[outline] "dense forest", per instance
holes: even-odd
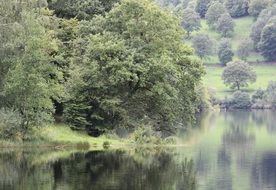
[[[20,1],[15,0],[9,1],[2,0],[0,13],[1,17],[1,60],[0,64],[1,72],[1,117],[6,118],[2,122],[3,128],[1,135],[6,138],[11,138],[16,135],[21,135],[23,139],[29,128],[36,126],[42,126],[58,118],[76,128],[84,129],[94,135],[108,129],[113,129],[117,126],[134,127],[145,125],[153,126],[157,130],[168,130],[177,124],[187,123],[193,120],[197,107],[198,97],[195,91],[204,72],[201,62],[192,57],[194,51],[183,43],[184,31],[181,27],[179,19],[171,13],[162,9],[154,3],[146,0],[141,1],[125,0],[119,2],[115,0],[101,0],[39,1],[32,0]]]
[[[249,95],[238,90],[256,81],[257,76],[253,69],[245,62],[252,52],[262,56],[264,60],[272,62],[276,60],[275,34],[276,24],[275,2],[271,0],[254,0],[249,2],[245,0],[159,0],[155,2],[148,0],[11,0],[0,0],[0,57],[0,94],[1,138],[19,138],[24,139],[31,128],[44,126],[52,122],[62,122],[77,130],[84,130],[93,135],[98,135],[106,131],[121,127],[136,129],[143,126],[151,127],[157,131],[173,131],[178,127],[185,126],[194,121],[195,113],[212,104],[221,104],[225,106],[248,107],[252,105]],[[236,91],[232,99],[220,103],[202,81],[205,72],[203,66],[216,51],[220,65],[227,66],[222,75],[223,82]],[[233,19],[250,15],[254,20],[250,38],[244,39],[238,46],[237,52],[233,51],[231,41],[234,31],[235,23]],[[275,102],[275,83],[271,82],[267,89],[258,91],[253,95],[254,101]],[[217,46],[214,41],[207,33],[201,32],[203,20],[212,31],[219,34],[221,40]],[[234,55],[238,56],[240,60],[235,60]]]

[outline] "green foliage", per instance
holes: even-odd
[[[255,103],[259,101],[265,100],[266,96],[266,94],[265,90],[259,89],[252,95],[252,102]]]
[[[187,8],[186,10],[185,8],[183,15],[181,24],[182,26],[187,32],[188,37],[190,37],[190,33],[194,31],[199,30],[200,26],[201,28],[200,20],[200,16],[192,9],[191,8]]]
[[[276,15],[269,20],[265,26],[262,31],[261,36],[260,43],[259,41],[258,47],[261,53],[267,60],[274,61],[276,60]]]
[[[196,12],[201,16],[199,17],[204,18],[207,11],[209,7],[209,5],[211,1],[212,0],[197,0],[196,3]]]
[[[135,130],[133,134],[133,138],[134,142],[138,144],[139,145],[151,144],[160,145],[162,143],[162,139],[160,135],[149,126],[143,126],[145,127],[141,127]]]
[[[239,17],[248,15],[248,2],[249,4],[248,0],[226,0],[225,2],[225,6],[229,13],[232,17]]]
[[[229,62],[233,60],[232,59],[234,55],[230,41],[227,39],[222,39],[219,45],[218,50],[218,55],[220,63],[224,65]]]
[[[103,15],[107,12],[108,12],[113,8],[114,4],[119,2],[121,0],[48,0],[49,4],[49,8],[54,10],[56,15],[59,17],[68,19],[75,18],[82,20],[83,19],[90,19],[94,17],[96,15]]]
[[[237,50],[237,56],[241,59],[245,61],[246,61],[246,60],[249,55],[253,50],[253,41],[250,39],[242,39],[240,43]]]
[[[196,55],[198,55],[201,59],[206,58],[207,58],[213,53],[212,49],[213,45],[213,43],[209,37],[208,35],[204,34],[198,34],[194,36],[192,40],[193,45],[192,45],[195,50]]]
[[[169,13],[163,11],[156,5],[148,1],[142,1],[126,0],[106,14],[106,18],[100,17],[94,18],[91,22],[100,21],[97,26],[97,30],[91,30],[82,24],[79,31],[79,38],[74,41],[77,48],[76,54],[73,61],[75,63],[71,73],[72,78],[68,83],[67,89],[69,96],[66,105],[66,117],[68,121],[77,126],[92,129],[115,127],[119,125],[128,126],[135,126],[138,121],[141,123],[144,118],[148,118],[160,124],[165,127],[171,126],[176,121],[191,121],[196,108],[195,101],[197,97],[194,90],[203,72],[202,68],[200,63],[190,58],[192,51],[182,43],[183,30],[182,32],[179,21]],[[84,25],[90,25],[88,21]]]
[[[197,93],[199,98],[198,101],[198,108],[200,111],[203,110],[207,110],[211,108],[211,98],[208,90],[207,87],[201,85],[196,88],[196,93]]]
[[[275,108],[276,104],[276,81],[271,81],[271,83],[270,81],[266,90],[267,95],[267,99]]]
[[[21,114],[17,111],[14,110],[1,108],[0,111],[0,138],[5,139],[11,139],[15,140],[16,139],[18,140],[22,138],[22,133],[24,132],[24,128],[22,126],[22,119]]]
[[[229,103],[228,101],[228,107],[234,109],[249,109],[251,106],[251,102],[249,94],[244,92],[238,91],[236,91],[233,95],[230,101]]]
[[[221,33],[223,37],[226,37],[230,35],[230,34],[234,32],[234,24],[233,20],[229,14],[227,13],[223,14],[219,17],[219,18],[216,25],[216,30],[220,33]]]
[[[108,149],[110,147],[111,143],[109,141],[105,141],[104,143],[103,141],[103,147],[104,149]]]
[[[250,36],[254,43],[255,48],[257,51],[259,43],[261,39],[262,32],[264,28],[268,22],[272,17],[276,15],[276,5],[274,5],[268,8],[263,10],[258,17],[257,21],[254,23],[252,27]]]
[[[270,2],[270,0],[251,0],[249,4],[249,8],[248,10],[249,14],[255,18],[256,19],[258,17],[262,10],[266,9],[268,6]]]
[[[4,94],[6,101],[4,106],[17,109],[22,114],[24,126],[39,125],[47,121],[51,121],[54,110],[52,99],[58,99],[62,94],[63,88],[59,85],[58,81],[61,80],[61,75],[52,61],[54,57],[50,56],[58,49],[56,42],[52,37],[44,28],[41,24],[39,19],[33,14],[26,13],[23,18],[24,18],[23,24],[25,28],[26,35],[20,36],[24,50],[21,54],[15,57],[13,65],[8,71],[4,86]]]
[[[227,11],[223,5],[223,4],[217,1],[216,1],[212,3],[211,4],[205,16],[208,24],[210,27],[211,28],[215,29],[217,24],[217,22],[221,15],[227,12]]]
[[[234,89],[240,90],[241,87],[247,87],[249,83],[253,83],[256,82],[256,78],[257,78],[255,71],[253,71],[252,67],[249,66],[246,62],[240,61],[235,61],[227,64],[227,66],[223,72],[222,77],[223,80],[226,85],[230,85],[231,88]]]

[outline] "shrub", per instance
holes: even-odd
[[[228,108],[239,109],[249,109],[251,106],[251,102],[249,94],[244,92],[238,91],[236,91],[233,95],[231,99],[228,103]]]
[[[260,101],[260,100],[264,100],[266,95],[266,92],[264,90],[260,89],[258,89],[252,96],[252,102],[254,103]]]
[[[109,141],[105,141],[104,143],[103,141],[103,147],[104,149],[108,149],[110,147],[111,143]]]
[[[271,81],[268,86],[266,90],[268,102],[269,101],[273,107],[275,107],[276,105],[276,81]]]
[[[23,138],[24,129],[22,127],[22,118],[19,112],[15,110],[2,108],[1,110],[0,108],[0,138],[5,139],[17,139],[15,138],[22,140]]]
[[[162,143],[162,140],[161,135],[160,135],[156,132],[149,126],[145,126],[138,128],[133,134],[133,136],[135,143],[140,144],[157,144],[157,145]]]
[[[89,150],[90,146],[89,142],[79,142],[76,144],[76,148],[80,150]]]

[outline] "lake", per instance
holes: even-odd
[[[63,190],[81,190],[85,189],[98,190],[192,190],[196,189],[205,190],[276,190],[276,112],[270,111],[240,111],[203,113],[198,119],[195,127],[191,130],[179,135],[183,146],[172,148],[154,148],[150,149],[140,148],[129,148],[125,150],[88,151],[68,150],[57,150],[53,151],[45,149],[4,150],[0,150],[0,190],[46,190],[50,189]]]

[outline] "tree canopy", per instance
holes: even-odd
[[[181,122],[191,121],[196,106],[195,104],[196,96],[194,90],[203,72],[202,68],[200,63],[189,58],[192,52],[190,48],[184,45],[182,41],[183,32],[180,25],[180,21],[167,12],[163,11],[156,5],[148,1],[142,1],[126,0],[122,2],[103,17],[97,17],[89,22],[93,23],[98,22],[97,31],[85,31],[87,23],[80,26],[79,36],[84,36],[76,40],[76,44],[80,49],[75,56],[80,58],[75,60],[80,64],[74,64],[76,69],[72,70],[73,79],[68,87],[70,96],[66,104],[66,114],[67,120],[77,126],[81,127],[85,126],[92,130],[116,125],[135,126],[135,122],[149,121],[154,121],[154,125],[158,128],[169,126],[176,121]]]
[[[226,85],[232,87],[230,88],[239,90],[243,87],[246,87],[250,84],[248,83],[252,83],[256,82],[256,78],[257,78],[255,71],[248,65],[248,63],[241,61],[236,61],[232,62],[229,62],[223,72],[222,77],[223,80]]]

